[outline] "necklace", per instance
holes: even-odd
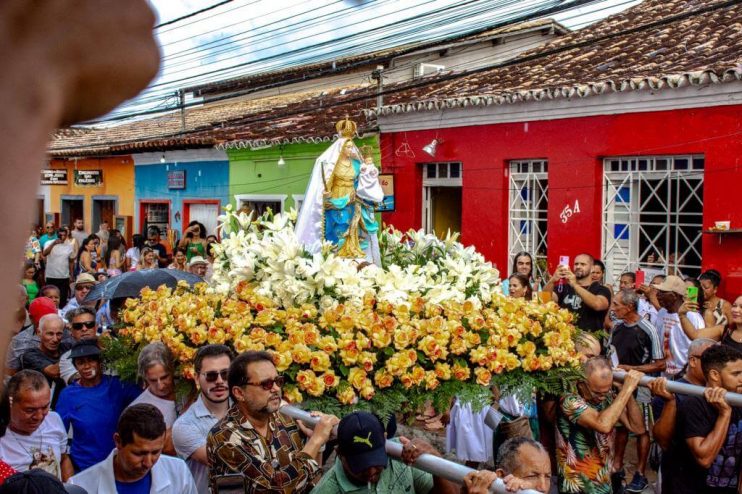
[[[34,453],[28,450],[18,438],[18,437],[22,435],[17,433],[11,429],[9,429],[12,434],[15,441],[26,453],[30,458],[32,463],[34,459]],[[40,433],[39,446],[38,451],[41,452],[43,451],[43,433]],[[32,445],[31,447],[32,451],[34,449]]]

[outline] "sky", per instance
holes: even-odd
[[[278,70],[287,66],[326,60],[385,48],[408,42],[446,37],[531,14],[539,7],[558,5],[566,0],[232,0],[213,9],[155,30],[163,50],[163,64],[157,79],[137,98],[121,106],[103,119],[119,119],[141,112],[171,108],[178,103],[177,91],[186,87],[268,71]],[[597,0],[593,3],[550,16],[571,29],[579,29],[606,16],[638,4],[641,0]],[[223,0],[150,0],[157,14],[159,23],[165,23],[223,2]]]

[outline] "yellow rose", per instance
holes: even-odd
[[[283,340],[280,334],[271,332],[268,332],[265,337],[265,347],[276,348],[280,345]]]
[[[293,362],[292,356],[290,352],[279,352],[277,351],[273,353],[274,359],[274,364],[278,372],[283,372],[289,368]]]
[[[283,395],[284,399],[290,403],[303,403],[303,396],[296,386],[287,386],[284,390]]]
[[[373,386],[371,385],[369,380],[367,380],[367,385],[363,386],[360,391],[359,393],[362,398],[366,400],[371,400],[375,394],[375,390]]]
[[[297,373],[296,380],[297,384],[301,390],[306,391],[313,381],[317,379],[316,375],[313,371],[309,370],[302,370]]]
[[[436,372],[432,371],[427,371],[424,378],[426,390],[433,390],[438,387],[440,383],[437,377]]]
[[[295,363],[302,364],[306,364],[310,361],[312,354],[311,350],[305,345],[299,344],[300,345],[295,345],[291,351],[292,358]]]
[[[337,387],[340,383],[340,378],[331,370],[327,370],[320,378],[323,382],[326,388],[333,388]]]
[[[360,390],[363,386],[364,382],[367,377],[366,371],[358,367],[354,367],[349,370],[348,381],[355,389]]]
[[[531,341],[527,341],[522,343],[517,346],[517,353],[522,357],[524,357],[535,354],[536,350],[536,345]]]
[[[320,379],[316,378],[309,381],[306,387],[306,392],[310,395],[316,397],[322,396],[325,392],[325,388],[324,381]]]
[[[463,381],[468,380],[471,374],[470,368],[466,366],[462,366],[457,363],[455,363],[452,368],[453,376],[456,380]]]
[[[388,371],[384,369],[381,369],[375,372],[374,381],[379,388],[386,388],[392,386],[394,380],[394,376]]]
[[[476,383],[485,386],[489,386],[490,382],[492,378],[492,373],[488,370],[482,367],[477,367],[474,371],[476,378]]]
[[[439,362],[435,364],[435,373],[437,377],[441,380],[447,380],[451,379],[452,373],[450,365],[446,363]]]
[[[329,354],[334,354],[337,350],[338,346],[335,340],[332,336],[322,336],[317,343],[317,347],[323,351]]]
[[[377,360],[377,356],[375,353],[367,352],[361,352],[357,361],[360,366],[368,373],[372,371]]]
[[[433,336],[428,335],[421,339],[418,343],[417,347],[432,361],[440,360],[444,360],[447,356],[448,352],[443,348],[439,344],[437,340]]]
[[[357,397],[353,388],[349,386],[344,387],[340,388],[337,394],[337,398],[342,404],[349,405],[355,404],[357,401]]]
[[[311,357],[309,364],[311,369],[316,372],[322,372],[327,371],[330,367],[330,357],[324,352],[317,351],[312,352]]]

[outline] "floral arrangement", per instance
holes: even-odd
[[[500,293],[498,271],[472,248],[465,248],[451,235],[444,240],[416,231],[403,234],[389,227],[379,236],[384,267],[358,264],[335,256],[327,244],[314,256],[305,251],[293,235],[293,214],[267,215],[257,219],[229,210],[223,218],[223,242],[216,250],[212,283],[188,287],[143,289],[140,300],[128,300],[122,313],[123,326],[109,354],[122,375],[143,344],[162,340],[179,360],[179,373],[188,380],[194,380],[192,360],[197,348],[207,343],[229,344],[238,352],[252,349],[273,351],[277,368],[290,379],[284,394],[292,403],[312,399],[315,407],[332,412],[334,407],[351,405],[385,413],[431,400],[438,409],[446,408],[454,395],[482,403],[488,399],[488,385],[497,384],[506,388],[524,387],[554,392],[570,386],[578,375],[572,315],[554,305],[507,298]]]

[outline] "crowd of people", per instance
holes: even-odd
[[[534,259],[524,251],[516,255],[504,290],[508,296],[555,302],[575,315],[574,324],[582,331],[578,348],[584,361],[585,380],[579,384],[576,393],[555,397],[534,395],[532,403],[522,403],[513,396],[495,396],[494,405],[501,420],[495,432],[482,424],[486,413],[460,409],[458,402],[452,407],[448,429],[448,449],[467,463],[488,462],[505,435],[537,438],[550,453],[559,493],[597,492],[601,493],[642,492],[650,485],[646,472],[650,465],[659,473],[655,492],[669,493],[700,492],[742,492],[739,463],[742,456],[742,409],[729,406],[723,397],[727,392],[742,393],[742,295],[730,302],[718,296],[722,275],[713,269],[703,272],[697,279],[657,273],[647,284],[641,271],[622,273],[615,288],[604,284],[605,265],[587,253],[576,256],[572,266],[560,265],[544,283],[534,276]],[[704,397],[677,395],[667,391],[668,380],[706,387]],[[628,440],[633,435],[636,439],[636,463],[632,477],[627,477],[624,462]],[[613,382],[613,371],[628,372],[622,386]],[[655,377],[648,386],[638,386],[640,377]],[[495,441],[493,448],[476,447]],[[468,437],[464,444],[458,439]]]
[[[284,377],[278,374],[271,353],[252,351],[235,356],[226,345],[204,345],[193,358],[198,394],[187,399],[176,396],[175,363],[165,344],[153,342],[142,349],[137,361],[138,384],[124,382],[105,368],[98,343],[112,327],[101,322],[101,311],[84,299],[98,281],[97,272],[81,271],[71,285],[74,294],[61,310],[62,289],[47,278],[32,301],[25,279],[20,288],[17,330],[6,358],[7,383],[0,416],[0,473],[40,471],[92,493],[138,492],[209,493],[236,486],[246,492],[315,492],[321,494],[360,492],[485,492],[495,479],[501,478],[509,490],[533,489],[539,492],[588,493],[642,492],[648,487],[647,468],[660,471],[655,492],[738,493],[742,450],[742,409],[727,405],[725,393],[742,391],[742,296],[730,303],[717,295],[721,277],[716,271],[703,272],[698,281],[658,275],[647,284],[636,285],[636,272],[622,274],[616,292],[601,280],[604,269],[588,254],[576,256],[573,266],[560,265],[542,287],[533,280],[533,257],[524,253],[517,255],[506,288],[507,296],[549,300],[574,313],[584,377],[574,392],[558,396],[535,396],[530,401],[493,390],[493,405],[500,422],[494,430],[484,423],[488,410],[477,413],[457,401],[448,416],[447,452],[440,451],[421,438],[396,437],[396,423],[359,411],[342,418],[317,413],[320,422],[312,429],[280,413]],[[139,257],[126,249],[121,257],[124,269],[145,265],[147,248],[153,253],[153,265],[181,269],[211,251],[203,231],[183,240],[170,260],[154,232],[149,233],[149,248],[136,241]],[[41,258],[48,268],[52,252],[62,245],[70,270],[118,259],[110,251],[126,245],[102,241],[80,234],[87,258],[75,252],[77,238],[51,226]],[[411,466],[421,454],[454,454],[474,469],[461,486]],[[704,397],[669,393],[668,380],[706,387]],[[637,462],[629,481],[623,458],[631,435],[636,438]],[[388,438],[402,443],[402,459],[389,458],[384,445]],[[621,385],[613,381],[616,369],[627,372]],[[656,377],[647,387],[639,384],[644,375]],[[114,324],[117,305],[107,308]],[[71,282],[66,272],[55,280]]]

